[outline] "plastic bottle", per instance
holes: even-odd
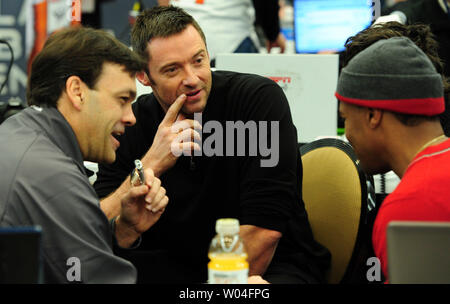
[[[208,255],[210,259],[208,266],[208,283],[213,284],[246,284],[248,277],[248,268],[247,255],[242,240],[239,235],[239,222],[237,219],[226,218],[216,220],[216,235],[211,242]]]

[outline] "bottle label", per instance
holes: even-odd
[[[211,284],[247,284],[248,274],[248,269],[237,270],[233,271],[221,271],[212,269],[208,269],[208,283]]]

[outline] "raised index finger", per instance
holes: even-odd
[[[183,105],[186,99],[186,95],[185,94],[181,94],[169,108],[161,124],[171,124],[176,121],[177,116]]]

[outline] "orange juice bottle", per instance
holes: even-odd
[[[227,218],[217,220],[216,225],[216,235],[211,242],[211,243],[208,255],[210,259],[208,266],[208,283],[213,284],[246,284],[248,276],[248,267],[247,256],[243,242],[239,235],[239,221],[236,219]]]

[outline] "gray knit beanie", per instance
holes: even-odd
[[[356,55],[342,71],[339,79],[335,96],[341,101],[367,107],[382,109],[400,113],[432,116],[442,113],[445,109],[443,84],[442,79],[427,56],[409,39],[405,37],[395,37],[378,41]]]

